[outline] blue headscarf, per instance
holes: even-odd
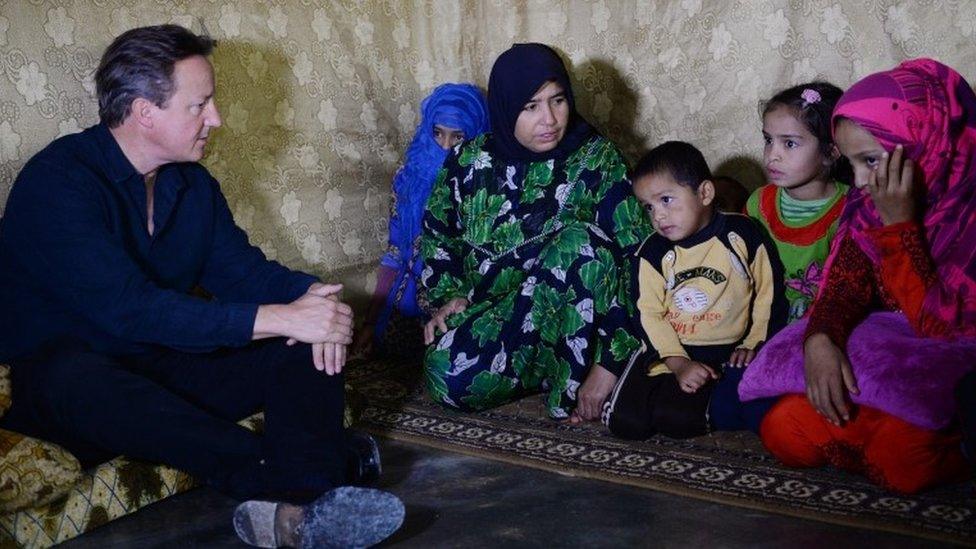
[[[493,152],[507,162],[533,162],[553,159],[560,160],[575,152],[595,132],[589,123],[576,111],[575,98],[565,66],[555,51],[547,45],[536,43],[523,43],[513,45],[496,59],[490,74],[488,96],[493,146]],[[516,122],[525,105],[545,83],[550,81],[556,81],[563,89],[569,105],[570,115],[564,136],[553,150],[540,153],[533,152],[519,143],[514,134]]]
[[[376,341],[381,342],[390,315],[395,307],[406,316],[418,316],[422,313],[416,301],[416,288],[423,270],[423,263],[415,244],[420,233],[425,206],[437,174],[448,154],[433,140],[434,125],[461,130],[466,141],[488,131],[487,108],[483,94],[475,85],[447,83],[439,86],[421,103],[421,119],[414,136],[406,152],[404,165],[396,174],[393,181],[394,211],[389,224],[389,241],[392,246],[380,262],[396,271],[396,277],[376,324]]]

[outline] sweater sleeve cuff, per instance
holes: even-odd
[[[254,326],[259,305],[255,304],[226,304],[226,321],[224,331],[225,346],[240,347],[247,345],[253,340]]]
[[[285,301],[287,304],[305,294],[311,285],[320,281],[317,277],[301,272],[295,272]]]

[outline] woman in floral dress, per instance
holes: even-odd
[[[640,345],[629,329],[628,271],[626,258],[647,234],[649,225],[631,190],[623,158],[612,143],[598,134],[576,111],[566,68],[553,50],[541,44],[519,44],[498,56],[489,79],[489,115],[492,131],[464,143],[451,154],[439,174],[427,206],[421,248],[426,267],[422,277],[433,318],[425,328],[425,372],[429,393],[436,402],[465,411],[482,410],[501,405],[525,394],[541,392],[552,418],[596,419],[619,373]]]

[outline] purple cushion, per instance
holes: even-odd
[[[870,314],[853,332],[848,342],[847,351],[860,392],[851,396],[853,402],[879,409],[923,428],[939,429],[948,425],[957,410],[953,391],[959,380],[976,366],[976,339],[945,340],[917,337],[902,313],[883,312]],[[792,324],[773,337],[761,350],[745,372],[738,391],[743,401],[792,393],[805,394],[802,342],[807,323],[805,319]]]

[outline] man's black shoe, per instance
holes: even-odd
[[[380,453],[378,444],[374,437],[366,433],[349,429],[346,433],[346,442],[349,455],[349,466],[347,476],[347,482],[352,485],[359,486],[371,486],[377,482],[382,471]]]

